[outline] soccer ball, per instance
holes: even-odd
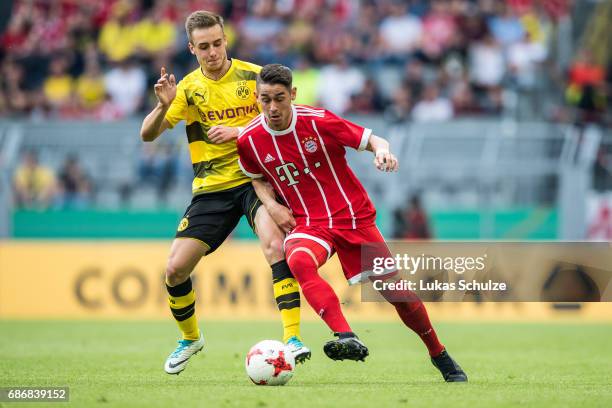
[[[292,378],[295,365],[295,360],[293,355],[282,342],[273,340],[264,340],[254,345],[249,351],[246,357],[245,362],[246,371],[248,376],[255,385],[284,385]]]

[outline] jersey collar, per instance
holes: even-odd
[[[291,122],[288,128],[284,130],[278,131],[271,129],[268,125],[265,118],[263,112],[260,116],[260,120],[263,127],[267,132],[274,136],[279,136],[288,134],[294,131],[296,126],[297,120],[297,112],[294,105],[292,103],[291,107],[292,111],[292,117]]]

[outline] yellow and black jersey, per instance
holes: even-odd
[[[192,186],[192,191],[194,195],[225,190],[251,181],[239,169],[236,141],[219,144],[213,144],[207,137],[208,130],[215,125],[238,127],[244,126],[260,113],[254,94],[257,74],[262,70],[260,66],[232,58],[230,70],[219,80],[213,80],[205,77],[199,67],[184,77],[177,86],[177,94],[165,117],[172,127],[182,120],[186,120],[186,130],[195,177]]]

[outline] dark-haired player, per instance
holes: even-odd
[[[257,193],[273,219],[288,234],[285,240],[285,253],[288,264],[300,284],[304,296],[338,338],[325,344],[324,353],[334,360],[364,360],[369,351],[353,331],[343,315],[337,296],[327,282],[318,274],[318,269],[336,252],[349,285],[371,277],[361,267],[361,244],[378,243],[384,257],[391,256],[375,223],[376,212],[364,188],[348,166],[345,156],[345,147],[373,152],[375,168],[384,171],[396,171],[398,163],[385,140],[374,135],[372,131],[338,117],[329,111],[293,104],[297,90],[292,85],[292,74],[289,68],[276,64],[264,66],[257,79],[257,97],[264,112],[246,126],[238,138],[239,163],[244,173],[251,177]],[[467,376],[458,364],[452,359],[438,339],[423,303],[410,291],[380,292],[392,303],[402,321],[420,337],[428,349],[432,362],[440,371],[447,382],[467,382]],[[273,188],[288,207],[277,203]],[[384,279],[395,279],[396,271],[389,271]]]

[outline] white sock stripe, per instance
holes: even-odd
[[[303,247],[298,247],[293,250],[287,259],[288,264],[293,255],[297,252],[304,252],[308,254],[312,259],[318,269],[319,265],[315,255],[314,254],[309,248]]]
[[[292,233],[288,235],[285,239],[283,244],[283,248],[285,248],[286,244],[289,240],[302,238],[303,239],[307,239],[315,242],[324,247],[328,254],[327,259],[331,258],[331,251],[332,253],[331,247],[327,242],[322,239],[312,235],[304,233],[298,233]]]

